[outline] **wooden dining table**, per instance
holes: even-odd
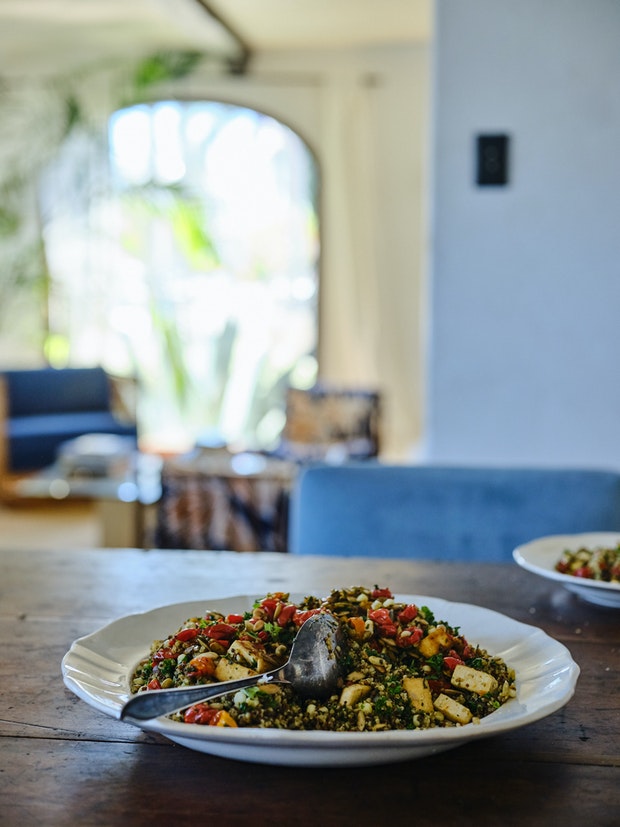
[[[420,827],[443,825],[564,825],[611,827],[620,823],[620,615],[618,610],[591,605],[558,584],[512,565],[300,556],[288,554],[126,549],[0,552],[0,697],[0,825],[50,825],[222,825],[410,825]],[[401,593],[429,595],[484,607],[537,627],[566,646],[581,669],[574,696],[561,709],[531,724],[429,757],[376,766],[311,768],[250,763],[202,754],[98,711],[65,688],[60,662],[74,640],[119,617],[175,602],[278,591],[325,595],[335,586],[380,585]]]

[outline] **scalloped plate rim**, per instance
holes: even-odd
[[[575,550],[580,547],[612,546],[620,543],[620,532],[583,532],[585,533],[549,535],[535,539],[517,546],[513,551],[513,558],[520,567],[544,578],[561,584],[570,591],[577,594],[589,602],[609,608],[620,608],[620,584],[578,578],[557,571],[553,568],[563,550],[567,548]]]
[[[162,717],[140,724],[141,730],[158,733],[179,744],[198,751],[240,760],[270,764],[305,766],[363,765],[384,763],[419,757],[459,746],[473,740],[513,730],[552,714],[567,703],[574,693],[579,670],[568,649],[537,627],[514,620],[494,610],[426,595],[396,594],[397,599],[429,606],[437,617],[461,628],[471,641],[487,647],[491,644],[505,642],[491,650],[493,654],[514,650],[517,654],[517,697],[475,725],[424,730],[395,730],[380,732],[336,732],[243,728],[235,729],[182,724]],[[231,611],[251,604],[257,596],[238,595],[168,604],[115,619],[89,634],[76,639],[62,661],[62,675],[66,687],[91,706],[117,719],[122,705],[129,696],[129,676],[140,657],[145,655],[154,638],[170,633],[188,617],[207,609]],[[488,630],[473,640],[462,620],[474,627]],[[158,623],[157,633],[147,639],[142,630]],[[530,645],[534,658],[532,665],[522,653]],[[518,663],[529,676],[520,682]],[[304,595],[290,595],[295,602]],[[132,633],[138,638],[127,644]]]

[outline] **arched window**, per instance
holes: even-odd
[[[140,420],[144,439],[160,445],[183,446],[215,430],[225,441],[245,447],[268,447],[274,443],[282,426],[284,391],[287,385],[309,385],[316,377],[319,242],[316,163],[306,144],[289,127],[258,111],[225,103],[165,101],[122,109],[110,118],[104,165],[100,151],[73,138],[45,179],[45,189],[54,191],[53,210],[44,210],[46,247],[51,275],[50,322],[52,350],[68,346],[71,362],[100,362],[113,372],[137,374],[141,385]]]

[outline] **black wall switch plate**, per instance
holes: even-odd
[[[486,134],[476,136],[476,183],[480,186],[502,186],[508,184],[509,172],[509,136],[505,134]]]

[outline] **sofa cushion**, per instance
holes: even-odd
[[[8,465],[11,471],[18,472],[39,469],[52,464],[56,460],[59,444],[88,433],[102,433],[136,437],[136,426],[121,423],[110,413],[103,411],[87,411],[75,413],[27,416],[10,419],[7,424],[8,448]]]
[[[12,370],[2,371],[7,388],[8,412],[9,418],[27,415],[108,410],[110,405],[110,393],[109,380],[102,367],[60,369],[48,368],[33,370]]]

